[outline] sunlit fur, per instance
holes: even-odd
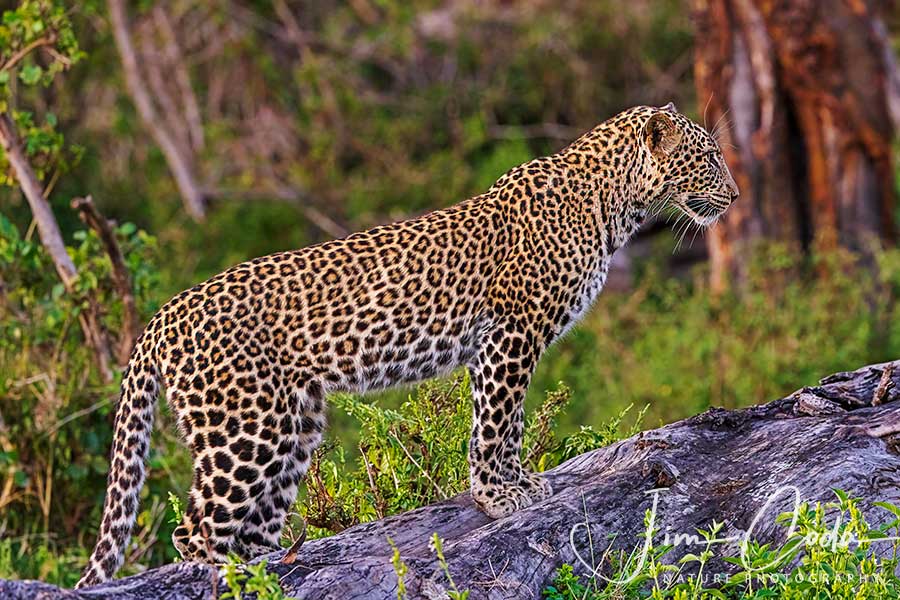
[[[719,137],[728,123],[724,114],[710,132],[679,114],[671,114],[682,134],[682,141],[666,162],[659,166],[663,183],[651,205],[650,215],[655,217],[668,213],[667,220],[671,222],[676,235],[676,249],[680,245],[691,228],[695,228],[695,237],[698,232],[715,224],[739,194],[738,188],[728,168],[719,143]]]
[[[471,373],[474,418],[468,456],[473,499],[489,517],[500,518],[548,498],[553,492],[547,480],[523,467],[520,455],[524,425],[524,399],[534,368],[545,349],[583,317],[603,288],[614,252],[627,243],[651,210],[672,205],[703,226],[715,219],[738,193],[711,135],[670,108],[636,107],[605,121],[559,152],[513,168],[483,194],[428,215],[350,235],[346,238],[244,262],[174,297],[151,319],[131,355],[116,413],[108,486],[98,540],[79,588],[109,579],[121,565],[138,509],[157,395],[162,387],[191,451],[195,472],[183,519],[173,533],[173,543],[185,559],[216,563],[233,553],[247,559],[278,548],[282,525],[325,426],[325,401],[328,393],[369,391],[420,381],[465,365]]]

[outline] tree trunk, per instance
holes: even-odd
[[[792,510],[795,498],[785,491],[794,486],[803,500],[834,501],[833,487],[863,499],[860,505],[873,527],[894,517],[872,505],[876,500],[900,504],[900,390],[900,361],[834,375],[811,387],[765,405],[738,411],[717,409],[576,457],[547,473],[556,493],[549,500],[493,522],[476,509],[469,494],[379,521],[358,525],[332,537],[307,542],[290,564],[279,562],[285,551],[268,555],[270,570],[279,575],[286,594],[305,599],[395,599],[398,587],[387,537],[392,538],[410,570],[404,579],[411,598],[442,598],[448,582],[428,544],[433,532],[441,536],[451,575],[458,589],[471,589],[470,598],[536,598],[563,561],[576,565],[576,571],[586,573],[593,557],[602,557],[612,533],[617,535],[613,547],[631,549],[641,545],[645,511],[658,502],[654,524],[661,532],[695,534],[695,528],[708,528],[714,519],[726,522],[720,538],[736,536],[734,541],[717,548],[717,557],[736,554],[740,537],[751,532],[754,540],[779,540],[784,530],[773,521],[780,512]],[[215,568],[193,563],[180,563],[73,593],[42,583],[0,581],[0,597],[11,600],[39,597],[100,599],[211,598],[226,589]],[[699,549],[681,545],[668,560]],[[728,566],[717,558],[709,569],[726,570]],[[888,544],[873,549],[889,554]],[[662,487],[657,496],[647,493]]]
[[[3,149],[32,212],[42,244],[53,262],[56,270],[66,290],[70,293],[74,292],[74,284],[77,277],[77,268],[66,250],[62,235],[52,210],[44,195],[43,189],[24,152],[12,118],[7,113],[0,113],[0,148]],[[79,322],[86,340],[92,348],[97,366],[103,380],[108,383],[114,379],[111,367],[111,355],[105,329],[100,318],[100,310],[95,301],[89,298],[87,309],[79,315]]]
[[[884,28],[877,15],[882,4],[872,0],[692,0],[696,27],[695,76],[699,107],[709,126],[725,122],[720,139],[728,162],[743,194],[718,227],[709,232],[708,241],[714,287],[721,289],[731,276],[739,283],[745,276],[742,260],[753,241],[763,239],[778,240],[804,252],[814,245],[825,250],[840,246],[867,253],[872,241],[893,242],[895,195],[891,144],[894,128],[891,111],[896,73]]]

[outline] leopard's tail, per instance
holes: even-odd
[[[76,589],[98,584],[110,579],[124,562],[124,556],[138,512],[139,496],[145,477],[145,463],[149,450],[155,407],[159,391],[159,374],[152,352],[153,344],[147,339],[149,326],[136,344],[122,378],[121,393],[115,416],[112,448],[106,495],[102,513],[102,521],[97,541],[82,577],[76,585]]]

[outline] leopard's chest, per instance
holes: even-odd
[[[606,256],[601,256],[587,273],[577,281],[570,296],[571,300],[563,315],[561,322],[557,324],[558,337],[564,335],[574,327],[587,313],[596,301],[605,285],[609,269],[610,259]]]

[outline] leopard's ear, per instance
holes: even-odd
[[[677,113],[677,108],[674,103],[675,102],[669,102],[664,106],[660,107],[662,111],[663,110],[664,110],[668,112]]]
[[[657,112],[649,118],[643,129],[643,139],[652,155],[659,159],[668,157],[678,146],[682,138],[683,133],[675,121],[666,112]]]

